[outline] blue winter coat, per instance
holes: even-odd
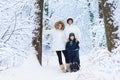
[[[66,50],[68,54],[69,58],[69,62],[71,63],[75,62],[79,62],[77,63],[80,64],[79,53],[79,41],[71,41],[73,42],[70,41],[66,43]]]

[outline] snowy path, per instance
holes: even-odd
[[[49,65],[51,64],[48,64],[48,67],[47,64],[43,65],[43,67],[40,66],[36,58],[34,57],[36,56],[30,56],[28,60],[24,63],[25,64],[20,67],[11,69],[10,69],[4,72],[0,72],[0,80],[71,80],[69,79],[76,80],[74,79],[78,76],[75,74],[78,74],[78,72],[74,73],[63,73],[60,71],[58,66],[57,63],[53,64]],[[52,59],[51,62],[49,63],[54,63],[52,62],[53,61]],[[55,61],[53,62],[57,61],[58,60],[53,60]]]
[[[56,56],[52,56],[47,58],[46,57],[42,57],[44,58],[43,61],[44,63],[42,67],[40,66],[39,65],[39,64],[35,56],[31,55],[33,56],[30,56],[26,62],[21,66],[17,68],[10,69],[4,72],[0,72],[0,80],[108,80],[109,77],[109,80],[117,80],[119,79],[115,79],[115,75],[109,74],[108,75],[98,72],[95,66],[93,66],[93,64],[88,60],[86,56],[81,56],[81,62],[82,66],[80,71],[76,72],[68,73],[62,73],[59,69],[59,68]]]

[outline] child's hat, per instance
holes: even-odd
[[[71,36],[75,36],[75,34],[74,33],[70,33],[69,36],[70,37]]]

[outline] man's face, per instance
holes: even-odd
[[[72,20],[69,20],[68,23],[70,25],[73,23]]]

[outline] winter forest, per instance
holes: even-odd
[[[119,80],[120,78],[120,0],[0,0],[0,80]],[[79,27],[81,34],[80,43],[79,41],[80,51],[79,49],[80,64],[81,66],[79,71],[75,72],[62,73],[59,68],[58,61],[56,53],[51,50],[51,40],[52,42],[51,35],[48,31],[54,28],[55,22],[59,21],[63,21],[66,26],[68,18],[73,18],[74,22],[73,24],[77,25]]]

